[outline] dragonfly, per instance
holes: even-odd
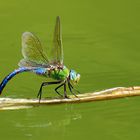
[[[40,87],[37,96],[40,102],[42,95],[42,90],[44,86],[53,85],[53,84],[57,84],[59,85],[55,88],[55,92],[61,96],[65,97],[63,98],[68,98],[67,91],[67,87],[68,87],[71,93],[77,97],[75,93],[78,92],[79,94],[79,91],[74,88],[74,85],[78,83],[80,79],[80,74],[79,74],[74,70],[73,69],[69,70],[63,63],[63,51],[61,27],[60,21],[60,17],[58,15],[56,18],[56,22],[54,31],[53,44],[51,48],[51,54],[49,58],[47,54],[47,53],[44,52],[42,45],[40,41],[37,36],[30,32],[24,32],[22,35],[22,53],[23,57],[18,64],[19,68],[14,70],[14,71],[7,75],[3,80],[0,85],[0,94],[1,94],[4,88],[9,81],[11,79],[16,75],[23,72],[31,72],[44,77],[47,79],[51,78],[53,80],[49,81],[45,80],[46,81],[42,83]],[[57,90],[61,87],[65,88],[64,89],[64,95],[60,94],[61,93]]]

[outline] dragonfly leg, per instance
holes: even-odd
[[[55,92],[61,96],[62,97],[63,97],[58,91],[58,89],[64,85],[64,83],[62,83],[62,84],[55,88]]]
[[[73,86],[69,83],[71,82],[68,82],[68,86],[71,93],[76,97],[79,97],[72,91],[75,90],[76,92],[80,93],[80,92],[73,88]],[[73,90],[72,90],[72,89],[73,89]]]
[[[71,88],[76,91],[76,92],[80,94],[81,93],[77,90],[70,84]]]
[[[57,87],[56,86],[55,90],[61,97],[62,95],[57,91],[60,87],[64,86],[64,97],[67,98],[68,98],[67,94],[66,93],[66,82],[63,83]]]
[[[64,97],[66,98],[70,98],[67,96],[66,87],[66,80],[64,83]]]
[[[43,82],[40,87],[37,97],[39,97],[39,102],[40,102],[42,95],[42,90],[43,86],[51,85],[54,84],[58,84],[62,82],[63,81],[57,81],[55,82]]]

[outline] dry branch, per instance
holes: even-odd
[[[72,103],[89,102],[94,101],[107,100],[120,98],[134,96],[140,96],[140,86],[136,86],[134,87],[127,87],[129,88],[123,87],[118,87],[105,90],[99,91],[100,92],[86,93],[77,95],[78,97],[78,98],[74,96],[71,95],[69,99],[60,98],[46,99],[42,99],[39,104],[39,102],[38,99],[22,99],[4,98],[0,98],[0,110],[15,109],[27,108],[40,105],[54,104],[67,103]]]

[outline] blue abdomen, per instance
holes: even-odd
[[[0,85],[0,95],[6,85],[10,79],[19,73],[21,73],[27,71],[31,71],[31,69],[23,67],[20,68],[15,70],[4,78]]]
[[[48,77],[48,72],[47,68],[39,68],[32,70],[32,72],[36,73],[38,75]]]

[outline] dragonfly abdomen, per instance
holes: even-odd
[[[49,77],[48,75],[49,71],[47,68],[38,68],[31,71],[35,73],[38,75]]]
[[[20,73],[28,71],[31,71],[31,69],[23,67],[20,68],[15,70],[4,78],[0,85],[0,95],[1,93],[8,82],[11,78]]]

